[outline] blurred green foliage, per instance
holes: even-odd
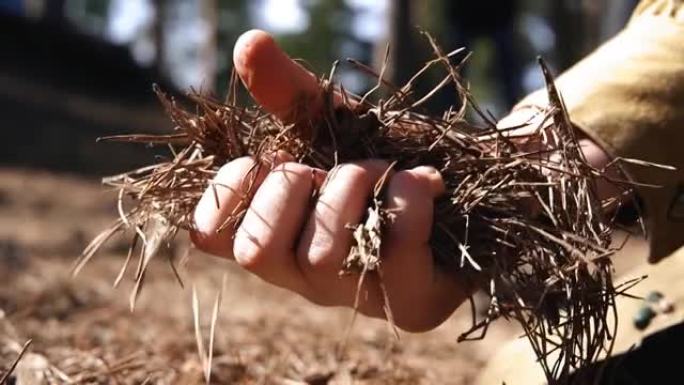
[[[535,56],[542,53],[559,72],[571,64],[598,44],[605,36],[599,36],[601,17],[607,13],[607,0],[587,1],[569,1],[517,0],[515,28],[512,34],[515,41],[515,58],[520,60],[519,67],[514,73],[517,78],[522,79],[524,70],[532,69]],[[300,0],[299,4],[308,13],[308,25],[303,31],[282,33],[275,36],[280,45],[292,56],[299,59],[317,75],[326,74],[334,61],[350,55],[378,68],[385,42],[380,40],[375,48],[368,42],[360,42],[352,30],[357,11],[345,0]],[[465,43],[452,35],[454,22],[445,10],[456,0],[424,0],[420,1],[408,1],[411,15],[410,24],[402,27],[410,30],[412,40],[395,42],[393,49],[398,49],[397,44],[405,44],[403,53],[394,59],[393,65],[403,67],[404,73],[413,74],[425,60],[432,58],[429,46],[418,34],[417,26],[433,34],[448,52]],[[261,1],[247,0],[204,0],[216,9],[217,16],[215,21],[217,66],[216,91],[220,96],[225,92],[232,66],[232,48],[238,36],[255,25],[254,14]],[[474,53],[470,59],[466,76],[477,99],[486,103],[500,114],[511,101],[503,96],[500,65],[499,48],[488,36],[480,36],[473,39],[466,48]],[[551,52],[538,52],[529,41],[529,34],[534,33],[521,20],[531,15],[548,24],[547,32],[554,43]],[[82,18],[105,20],[110,0],[65,0],[67,4],[79,4]],[[430,73],[424,88],[441,79],[442,74]],[[613,0],[611,4],[621,4],[628,12],[634,0]],[[387,20],[376,20],[390,25],[390,35],[395,32],[390,10]],[[193,0],[153,0],[153,4],[167,4]],[[389,8],[398,7],[402,0],[386,0]],[[441,100],[442,107],[454,98],[448,95]],[[506,4],[493,2],[490,9]],[[618,22],[612,29],[620,28],[620,16]],[[365,78],[369,87],[373,80]],[[507,74],[509,80],[513,75]]]
[[[282,34],[276,37],[281,46],[293,57],[302,59],[314,72],[319,73],[326,71],[335,60],[340,59],[339,55],[343,41],[353,39],[351,32],[351,21],[354,13],[344,0],[320,0],[305,2],[305,7],[309,15],[310,22],[308,28],[304,32],[295,34]]]

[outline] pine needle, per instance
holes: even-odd
[[[16,358],[5,373],[0,378],[0,385],[4,385],[8,383],[9,378],[24,355],[28,350],[33,340],[30,339],[25,342],[23,346],[19,352]]]
[[[431,165],[442,173],[446,193],[435,201],[433,230],[430,242],[437,267],[460,278],[479,283],[491,298],[486,318],[474,321],[458,340],[483,338],[490,323],[501,317],[514,319],[522,325],[549,382],[560,381],[572,371],[611,353],[612,317],[618,292],[613,286],[610,256],[618,250],[610,247],[615,218],[606,207],[617,198],[602,201],[596,193],[597,181],[614,184],[624,197],[635,185],[623,174],[621,164],[668,168],[632,159],[615,160],[619,178],[606,177],[607,170],[595,170],[585,159],[562,100],[548,68],[539,61],[551,104],[540,111],[544,123],[530,128],[523,137],[514,137],[515,130],[531,124],[498,131],[494,119],[479,108],[458,73],[468,55],[452,64],[460,50],[444,54],[431,35],[424,33],[435,56],[404,85],[394,85],[383,79],[384,67],[378,72],[353,60],[347,61],[364,74],[376,77],[376,86],[363,97],[352,95],[330,82],[338,64],[320,84],[326,104],[320,122],[307,119],[287,125],[258,107],[237,104],[237,83],[231,84],[224,102],[192,92],[187,96],[198,108],[186,111],[155,87],[160,100],[175,126],[175,132],[162,135],[116,136],[108,140],[170,145],[172,159],[104,179],[103,183],[118,189],[132,204],[115,225],[96,237],[79,258],[73,271],[78,272],[106,240],[121,230],[136,231],[144,243],[130,306],[138,296],[148,264],[163,242],[168,242],[179,229],[193,230],[193,210],[206,188],[217,188],[211,181],[224,163],[246,155],[259,159],[282,150],[304,164],[330,171],[342,163],[370,158],[387,160],[396,171]],[[384,192],[377,188],[363,221],[353,229],[354,243],[341,269],[364,278],[382,271],[381,242],[393,216],[384,206]],[[441,116],[426,115],[422,107],[442,87],[451,87],[458,95],[453,106]],[[199,303],[193,287],[193,310],[198,350],[208,379],[214,329],[213,325],[208,357],[203,347],[199,325]],[[443,71],[441,79],[426,95],[417,95],[414,84],[425,79],[424,74],[434,69]],[[227,231],[239,224],[246,210],[240,206],[220,228]],[[248,180],[245,198],[253,194],[255,171]],[[343,105],[333,105],[332,92],[338,92]],[[218,312],[220,294],[215,301],[212,325]],[[482,123],[472,124],[470,116],[475,114]],[[385,309],[392,299],[385,293]],[[390,94],[383,100],[381,90]],[[530,152],[530,143],[538,147]]]

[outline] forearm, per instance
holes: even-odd
[[[684,218],[677,217],[677,203],[684,185],[684,75],[684,6],[683,2],[651,1],[641,3],[634,18],[626,29],[559,77],[557,83],[573,122],[586,137],[585,155],[595,167],[600,168],[612,157],[634,158],[674,166],[676,171],[626,164],[625,169],[629,178],[640,183],[663,186],[658,188],[637,186],[636,190],[643,204],[651,246],[650,261],[657,261],[679,248],[684,240]],[[514,108],[513,114],[521,114],[547,104],[544,91],[532,93]]]

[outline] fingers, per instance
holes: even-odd
[[[219,229],[230,216],[236,214],[240,204],[247,192],[247,179],[251,179],[258,185],[263,178],[265,173],[259,171],[257,162],[251,157],[244,157],[232,161],[222,167],[214,178],[210,187],[206,190],[198,203],[194,213],[195,229],[191,233],[191,238],[200,249],[212,254],[232,259],[232,231],[226,231],[218,232]]]
[[[236,223],[227,223],[231,216],[236,216],[241,210],[245,210],[250,200],[249,194],[253,194],[261,184],[270,169],[280,163],[291,160],[291,156],[283,152],[278,152],[269,159],[263,159],[260,163],[250,157],[242,157],[228,163],[221,168],[199,201],[194,213],[194,219],[195,229],[189,233],[193,241],[200,249],[212,254],[229,258],[233,258],[232,247],[232,240]],[[223,225],[226,229],[220,229]]]
[[[245,268],[271,283],[300,292],[306,291],[306,286],[294,256],[294,249],[308,212],[315,180],[315,172],[311,167],[296,163],[288,162],[277,166],[266,178],[256,193],[248,210],[235,236],[234,251],[236,261]]]
[[[335,264],[344,257],[352,242],[352,234],[348,226],[358,224],[365,214],[371,194],[376,183],[389,167],[388,162],[377,160],[370,160],[341,166],[331,171],[305,228],[302,237],[299,247],[299,254],[306,257],[305,265],[320,266]],[[340,266],[333,266],[339,270]]]
[[[352,230],[348,226],[360,223],[367,213],[368,203],[377,182],[387,171],[388,163],[376,159],[341,166],[331,172],[321,188],[324,172],[298,163],[284,161],[270,171],[253,171],[252,186],[258,188],[252,199],[245,197],[247,187],[243,180],[256,163],[252,158],[242,158],[225,165],[216,177],[216,193],[211,189],[203,196],[196,210],[197,231],[192,237],[201,249],[220,255],[233,256],[239,264],[266,281],[294,291],[319,304],[353,306],[355,301],[359,276],[355,274],[339,275],[353,242]],[[382,243],[383,281],[397,325],[404,329],[414,331],[426,330],[440,324],[466,297],[467,291],[449,274],[442,273],[435,268],[429,242],[433,217],[434,199],[445,191],[440,173],[428,166],[389,174],[386,203],[396,218],[387,228]],[[369,316],[384,317],[384,298],[377,275],[369,274],[360,291],[359,311]],[[233,213],[248,205],[242,222],[236,230],[216,234],[215,230]],[[312,200],[313,190],[321,190],[317,202]]]
[[[434,199],[444,193],[444,183],[438,171],[430,167],[419,167],[411,170],[397,172],[390,181],[387,190],[387,205],[395,217],[386,232],[386,236],[383,240],[383,281],[388,295],[390,307],[395,317],[395,322],[403,329],[416,332],[428,330],[444,321],[466,297],[466,292],[452,274],[441,271],[435,267],[431,248],[429,243],[433,221]]]
[[[466,291],[452,275],[439,271],[435,267],[429,242],[433,218],[434,198],[444,193],[444,183],[438,171],[430,167],[419,167],[412,170],[398,172],[390,177],[386,198],[388,206],[395,216],[383,239],[383,283],[388,295],[390,307],[398,326],[408,331],[425,331],[443,322],[466,297]],[[302,272],[316,296],[311,299],[320,304],[353,306],[356,296],[359,276],[354,274],[340,276],[340,271],[353,243],[352,233],[348,226],[361,222],[366,214],[368,203],[377,180],[387,171],[388,163],[380,161],[367,161],[345,165],[332,172],[306,225],[297,252],[297,258]],[[375,317],[384,317],[384,298],[377,275],[367,275],[359,297],[358,310],[364,314]]]
[[[350,164],[345,164],[330,172],[328,179],[308,219],[297,249],[297,259],[302,271],[321,298],[331,304],[352,305],[356,290],[357,276],[340,277],[339,273],[352,245],[352,231],[348,226],[360,223],[365,216],[371,194],[376,183],[389,168],[388,162],[377,160],[369,160]]]
[[[233,58],[236,71],[255,100],[267,110],[286,122],[293,122],[303,114],[317,114],[322,108],[322,93],[316,77],[286,55],[277,45],[271,36],[265,32],[258,30],[251,30],[241,35],[234,47]],[[302,112],[304,106],[308,112]]]
[[[430,237],[433,217],[433,200],[444,193],[444,183],[440,174],[437,170],[431,167],[422,166],[413,169],[399,172],[390,180],[387,190],[387,208],[393,213],[395,217],[387,233],[387,242],[398,247],[408,244],[422,245],[427,243]]]

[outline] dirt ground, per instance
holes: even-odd
[[[111,288],[127,250],[127,239],[113,240],[75,280],[69,276],[74,259],[91,238],[115,218],[114,197],[95,181],[32,171],[0,169],[0,374],[8,368],[26,339],[33,339],[29,351],[20,362],[10,382],[25,385],[56,383],[151,384],[199,384],[204,382],[194,331],[191,307],[192,285],[196,287],[200,299],[202,331],[207,346],[213,298],[220,291],[222,276],[227,278],[215,337],[211,384],[468,384],[497,347],[520,333],[514,325],[499,321],[483,341],[459,343],[455,339],[470,325],[470,310],[465,306],[438,329],[421,335],[402,333],[397,341],[385,322],[358,317],[343,352],[340,348],[352,316],[350,309],[319,308],[296,296],[270,286],[238,269],[232,263],[192,251],[189,263],[180,271],[186,288],[181,288],[163,257],[154,261],[134,314],[128,310],[128,298],[132,282],[128,278],[118,289]],[[185,254],[186,246],[180,243],[167,252],[177,255]],[[640,252],[642,245],[629,248],[630,253]]]

